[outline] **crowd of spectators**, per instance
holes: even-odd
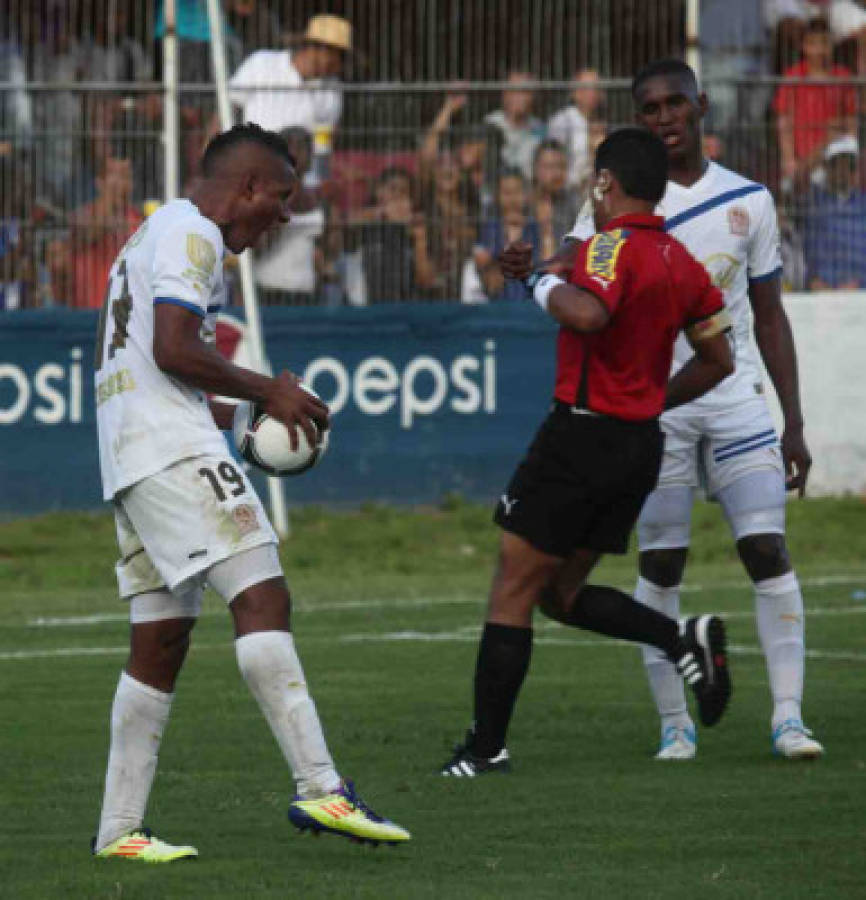
[[[315,14],[302,30],[269,47],[260,36],[280,34],[277,18],[257,0],[224,0],[230,96],[237,118],[282,132],[291,147],[302,182],[292,221],[254,250],[254,269],[262,304],[357,305],[418,300],[484,302],[512,299],[521,291],[500,272],[496,254],[512,239],[528,241],[538,262],[552,254],[585,200],[594,149],[623,114],[612,112],[614,93],[601,87],[597,68],[576,67],[568,91],[547,88],[523,65],[502,73],[503,88],[495,93],[455,82],[423,123],[402,120],[399,89],[381,97],[384,120],[370,126],[405,136],[392,150],[368,149],[362,129],[341,126],[352,95],[340,91],[340,79],[361,67],[350,21],[337,15]],[[26,55],[10,28],[0,44],[0,197],[0,309],[56,305],[99,308],[109,266],[125,239],[163,198],[162,93],[153,86],[160,73],[159,45],[165,29],[161,2],[156,2],[151,50],[130,32],[128,5],[116,2],[83,38],[50,17],[17,23],[39,33]],[[701,5],[702,78],[711,92],[705,153],[770,185],[778,200],[786,284],[793,289],[866,288],[866,195],[861,157],[864,90],[852,78],[866,75],[866,4],[852,0],[704,0]],[[186,88],[181,106],[181,170],[186,181],[195,177],[195,163],[205,142],[219,127],[211,91],[190,88],[211,83],[210,29],[204,0],[177,0],[180,78]],[[111,88],[90,92],[75,87],[80,82],[102,82]]]

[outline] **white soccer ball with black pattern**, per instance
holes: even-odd
[[[233,420],[233,436],[236,449],[243,459],[270,475],[281,476],[302,474],[317,464],[327,449],[329,440],[329,429],[322,429],[313,421],[313,426],[317,434],[317,441],[312,447],[302,428],[296,427],[298,442],[297,450],[292,451],[288,428],[278,420],[260,411],[256,404],[241,400],[237,405]],[[311,393],[315,393],[305,385],[301,385]]]

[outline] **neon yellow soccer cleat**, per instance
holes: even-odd
[[[198,850],[191,846],[175,846],[164,842],[153,835],[149,828],[138,828],[119,838],[94,854],[97,858],[123,858],[152,863],[167,863],[187,859],[194,859],[198,857]]]
[[[357,796],[352,782],[343,780],[339,790],[320,798],[306,800],[295,797],[288,810],[289,821],[301,831],[310,830],[314,833],[327,832],[347,837],[357,842],[377,845],[381,843],[394,844],[411,840],[410,833],[398,825],[377,815]]]

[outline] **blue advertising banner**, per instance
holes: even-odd
[[[330,449],[316,469],[285,481],[288,504],[317,503],[340,505],[371,501],[434,503],[450,492],[488,502],[497,497],[544,415],[553,387],[555,327],[533,304],[498,304],[487,306],[406,305],[351,309],[264,309],[263,322],[268,357],[275,371],[285,367],[301,375],[333,409]],[[38,310],[17,312],[0,318],[0,514],[28,514],[54,509],[87,509],[101,506],[94,413],[92,362],[96,312]]]

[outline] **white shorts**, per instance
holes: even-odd
[[[262,544],[216,563],[208,569],[205,577],[207,582],[227,603],[231,603],[238,595],[251,586],[272,578],[283,577],[276,544]],[[129,598],[131,624],[138,624],[178,618],[188,618],[197,619],[201,612],[204,583],[190,578],[174,593],[164,586],[156,590],[140,593]]]
[[[665,436],[664,452],[657,487],[680,486],[703,488],[709,498],[715,498],[719,491],[734,483],[746,473],[759,469],[774,469],[784,478],[784,472],[779,441],[764,399],[750,397],[741,404],[722,410],[664,414],[660,422]]]
[[[114,499],[117,534],[121,557],[116,566],[120,595],[124,599],[140,594],[168,589],[179,596],[204,583],[208,571],[214,564],[264,544],[277,544],[277,539],[259,499],[245,474],[228,455],[209,454],[183,460],[119,493]]]

